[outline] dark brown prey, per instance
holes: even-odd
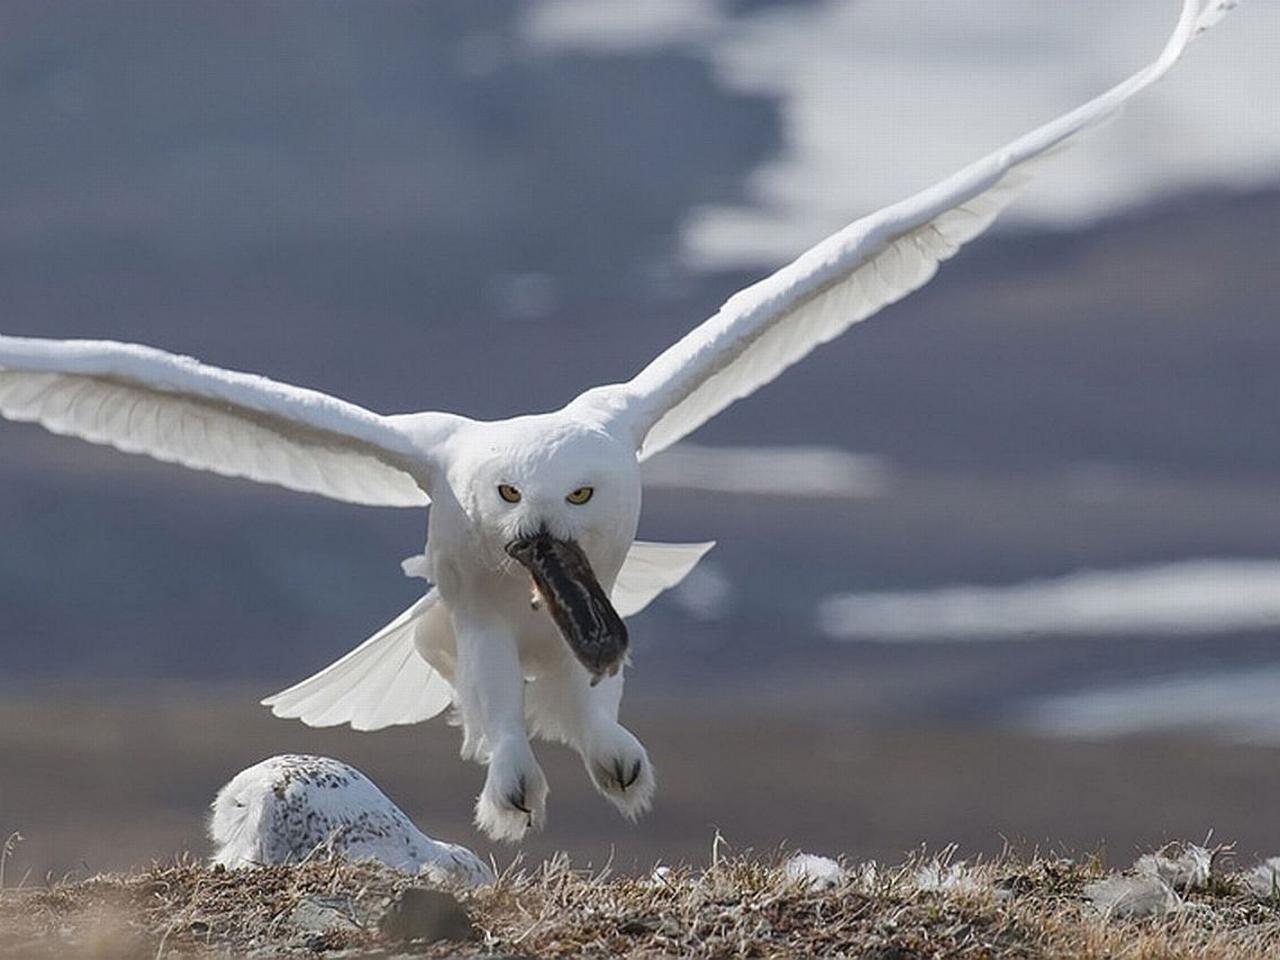
[[[570,649],[591,674],[593,686],[603,676],[616,674],[625,657],[628,645],[627,629],[596,577],[582,549],[574,542],[554,538],[544,529],[534,536],[515,540],[505,550],[529,571],[537,591]]]

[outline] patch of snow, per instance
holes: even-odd
[[[749,446],[715,447],[685,443],[676,445],[643,464],[644,485],[653,488],[687,489],[721,493],[808,498],[856,499],[877,497],[883,494],[891,479],[891,469],[885,458],[867,454],[858,454],[836,448],[811,446],[754,447]]]
[[[516,321],[535,321],[544,319],[554,313],[559,305],[558,285],[553,277],[545,273],[533,272],[499,274],[489,278],[486,288],[486,292],[495,309],[506,319]]]
[[[580,50],[609,53],[666,47],[703,52],[729,89],[777,98],[781,108],[784,148],[753,174],[744,206],[711,206],[692,213],[683,230],[685,262],[708,269],[782,263],[862,214],[903,198],[1122,80],[1160,49],[1179,9],[1176,0],[1082,0],[1059,4],[1004,0],[969,0],[965,3],[889,0],[782,5],[732,18],[711,0],[635,4],[628,0],[541,0],[532,6],[523,30],[535,53]],[[1280,71],[1274,70],[1274,40],[1280,33],[1280,3],[1245,4],[1192,49],[1183,64],[1122,119],[1070,151],[1028,190],[1004,223],[1069,226],[1182,191],[1210,188],[1246,189],[1275,182],[1280,163],[1280,127],[1272,116],[1280,95]]]
[[[1074,737],[1110,737],[1157,730],[1200,728],[1255,741],[1280,742],[1280,666],[1219,671],[1203,675],[1170,677],[1044,698],[1025,709],[1019,719],[1032,729],[1048,735]]]
[[[679,607],[692,618],[706,623],[723,619],[732,608],[734,597],[733,584],[720,565],[713,561],[704,561],[693,570],[672,590],[672,597]]]
[[[592,0],[588,4],[577,0],[539,0],[526,5],[522,32],[526,40],[537,50],[553,52],[565,50],[598,53],[626,53],[661,47],[705,44],[723,29],[725,21],[714,0],[682,0],[678,2],[636,2],[632,0]]]
[[[819,630],[831,638],[846,640],[910,641],[925,640],[989,640],[1051,635],[1202,634],[1280,627],[1280,561],[1204,559],[1123,570],[1080,572],[1061,577],[1000,586],[959,585],[919,591],[848,594],[830,597],[820,605],[817,616]]]

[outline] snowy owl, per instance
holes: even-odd
[[[467,848],[429,838],[369,779],[350,765],[333,758],[301,755],[273,756],[240,772],[219,791],[213,803],[208,833],[216,848],[211,862],[230,868],[269,864],[298,863],[326,849],[353,861],[376,860],[392,868],[475,886],[494,882],[493,870]]]
[[[530,735],[567,744],[578,752],[596,788],[628,818],[647,810],[655,788],[654,770],[640,741],[618,721],[628,640],[624,619],[686,574],[710,545],[662,545],[634,541],[641,504],[640,462],[666,448],[854,324],[926,283],[946,258],[987,228],[1028,179],[1034,164],[1112,114],[1174,64],[1188,44],[1232,5],[1231,0],[1185,0],[1173,34],[1157,60],[1097,98],[1022,137],[913,197],[859,219],[765,279],[732,296],[720,310],[623,383],[592,387],[558,410],[487,422],[439,411],[383,416],[330,396],[132,344],[0,337],[0,414],[130,452],[362,504],[431,507],[425,553],[407,566],[434,584],[421,600],[351,653],[311,678],[266,700],[276,714],[319,726],[346,723],[363,730],[429,719],[453,705],[463,727],[463,754],[489,766],[476,806],[476,823],[494,838],[515,840],[544,821],[548,784],[530,746]]]

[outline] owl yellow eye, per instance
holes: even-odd
[[[576,505],[584,504],[590,500],[594,492],[594,487],[584,486],[573,491],[567,495],[566,500],[570,503]]]
[[[506,484],[500,484],[498,487],[499,494],[503,500],[509,503],[516,503],[520,502],[522,495],[520,491],[512,485]]]

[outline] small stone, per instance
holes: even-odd
[[[662,922],[656,917],[632,917],[621,922],[617,928],[619,933],[630,936],[639,936],[651,934],[660,928]]]
[[[297,930],[304,933],[321,934],[337,930],[353,931],[361,928],[356,920],[355,904],[349,897],[339,896],[332,897],[318,896],[308,896],[295,905],[289,915],[288,922]]]
[[[383,935],[398,940],[421,940],[430,942],[442,940],[459,941],[474,939],[476,932],[469,916],[456,897],[445,891],[416,887],[411,887],[404,890],[388,908],[382,918],[380,926]]]

